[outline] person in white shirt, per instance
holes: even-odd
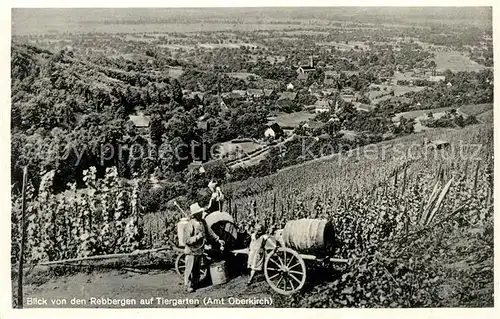
[[[268,235],[264,234],[264,229],[261,224],[256,224],[254,231],[251,235],[251,241],[249,246],[247,267],[250,269],[250,276],[247,282],[247,285],[251,283],[257,271],[262,271],[263,264],[264,258],[264,250],[265,244],[268,238]]]
[[[208,185],[208,187],[212,193],[211,196],[208,206],[206,210],[207,214],[217,211],[222,211],[223,205],[224,196],[222,192],[220,187],[217,184],[217,182],[212,180]]]

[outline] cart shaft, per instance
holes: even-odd
[[[328,258],[329,261],[335,263],[348,263],[348,259],[338,258]],[[308,260],[318,260],[319,258],[313,255],[303,254],[299,254],[303,259]]]

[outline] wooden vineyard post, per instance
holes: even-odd
[[[284,206],[283,201],[280,201],[280,204],[281,206],[279,220],[281,221],[283,219],[284,213]]]
[[[257,218],[257,206],[256,201],[257,200],[253,199],[251,205],[252,205],[251,209],[252,209],[251,215],[252,213],[252,218]]]
[[[401,194],[404,194],[406,186],[407,172],[407,166],[409,165],[405,164],[403,175],[403,179],[402,190]]]
[[[238,223],[238,213],[236,203],[234,206],[234,217],[233,217],[236,224]]]
[[[438,168],[436,177],[436,181],[440,181],[440,176],[442,168],[442,164],[441,162]]]
[[[21,243],[19,259],[18,268],[18,283],[17,306],[18,309],[23,309],[23,278],[24,256],[24,250],[26,235],[25,219],[26,203],[26,190],[27,178],[28,170],[26,165],[23,172],[22,197],[22,204],[21,227]]]
[[[474,181],[473,192],[476,192],[478,178],[478,174],[480,166],[480,161],[477,161],[477,165],[476,165]]]
[[[469,161],[470,160],[466,159],[464,167],[464,175],[463,175],[465,179],[467,178],[467,174]]]
[[[275,216],[276,212],[276,194],[277,193],[273,192],[273,216]]]

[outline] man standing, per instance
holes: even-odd
[[[206,209],[201,208],[197,202],[189,207],[191,212],[189,222],[186,226],[185,230],[186,232],[186,239],[185,252],[186,256],[185,281],[185,285],[188,292],[193,292],[197,287],[200,275],[201,262],[203,257],[204,247],[206,240],[205,228],[202,223],[202,214]]]

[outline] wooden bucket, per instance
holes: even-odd
[[[225,261],[220,261],[222,262],[218,262],[211,264],[210,269],[210,273],[213,286],[214,285],[218,285],[226,283],[228,280],[227,270],[226,266]]]

